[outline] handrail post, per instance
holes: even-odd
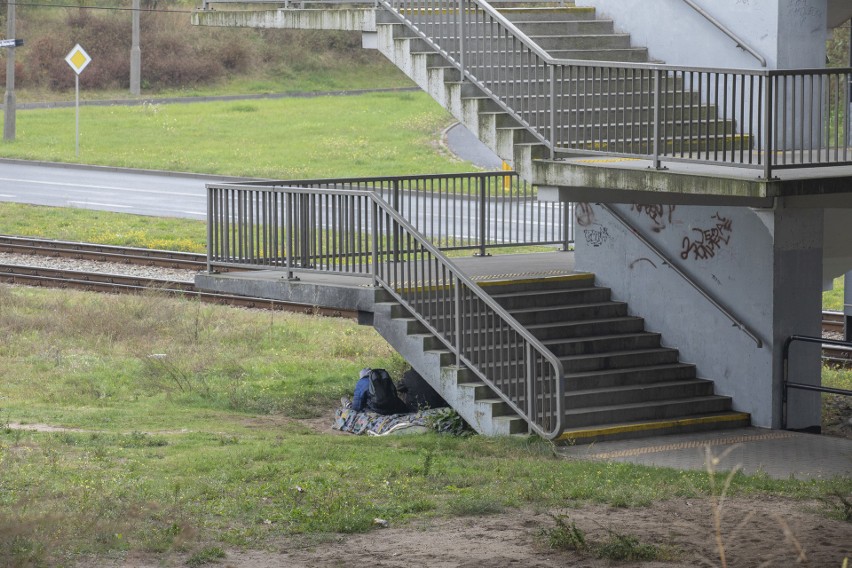
[[[556,141],[556,90],[555,71],[556,67],[553,63],[548,64],[549,70],[549,100],[550,98],[549,110],[550,118],[549,123],[550,135],[549,139],[550,143],[550,158],[552,161],[555,157]]]
[[[401,214],[400,207],[400,195],[399,180],[395,178],[392,183],[392,207],[396,212]],[[399,250],[400,238],[400,229],[398,225],[394,224],[393,237],[393,262],[396,263],[400,262],[400,254]]]
[[[766,75],[767,84],[764,91],[766,99],[764,106],[764,117],[766,137],[765,146],[763,150],[765,154],[764,169],[764,179],[768,181],[772,175],[772,165],[774,158],[773,145],[774,131],[774,107],[773,103],[774,83],[774,77],[771,75]]]
[[[466,19],[465,17],[464,0],[459,0],[458,4],[459,8],[459,24],[458,28],[459,40],[459,63],[462,79],[464,79],[465,71],[465,44],[466,46],[465,37]]]
[[[371,200],[370,202],[372,206],[372,220],[371,243],[372,249],[371,253],[372,265],[373,287],[379,287],[378,268],[378,249],[380,240],[378,234],[379,208],[378,204],[375,200]]]
[[[463,340],[462,331],[461,298],[461,290],[460,281],[454,277],[452,278],[454,293],[454,315],[455,337],[454,345],[455,349],[456,361],[455,363],[457,367],[461,367],[462,363],[461,359],[462,355],[462,344]]]
[[[215,217],[213,207],[214,199],[213,195],[214,189],[208,185],[207,188],[207,233],[207,260],[206,267],[207,273],[212,273],[212,258],[214,245],[214,241],[213,237],[214,233],[214,229],[213,225],[218,223],[218,219]]]
[[[532,346],[529,342],[525,342],[525,367],[526,397],[527,415],[529,418],[529,423],[536,421],[536,409],[535,400],[536,396],[534,386],[534,376],[533,353]]]
[[[296,215],[294,209],[294,194],[288,191],[287,196],[287,213],[286,217],[288,221],[287,238],[287,280],[299,280],[295,276],[293,269],[294,259],[294,239],[296,220]]]
[[[570,239],[572,215],[571,214],[571,202],[566,202],[561,204],[562,206],[562,249],[565,253],[570,250]]]
[[[487,185],[485,175],[478,177],[479,202],[478,229],[479,252],[476,254],[483,257],[487,256],[486,249],[487,214],[487,202],[486,189]]]
[[[653,146],[653,167],[658,170],[661,169],[661,163],[659,155],[660,120],[660,97],[661,81],[660,79],[662,71],[659,69],[654,69],[654,108],[653,112],[654,120],[653,137],[654,135]]]

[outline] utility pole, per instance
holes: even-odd
[[[4,100],[4,141],[14,141],[16,134],[16,99],[14,90],[15,86],[15,47],[7,47],[6,90]],[[16,37],[16,16],[15,12],[16,4],[16,0],[7,0],[7,38],[11,39]]]
[[[131,54],[130,77],[130,91],[132,95],[137,96],[141,95],[141,59],[140,36],[140,0],[133,0],[132,7],[132,43]]]

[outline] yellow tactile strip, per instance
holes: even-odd
[[[589,459],[610,459],[671,451],[712,446],[720,446],[759,441],[791,438],[794,434],[787,432],[771,432],[763,434],[733,436],[706,440],[697,440],[668,444],[627,449],[586,455],[582,457]]]
[[[557,276],[561,279],[568,280],[587,278],[591,276],[590,273],[576,273],[571,271],[556,269],[557,270],[528,272],[524,273],[510,273],[491,275],[485,275],[475,276],[470,279],[476,282],[483,282],[487,285],[500,284],[514,284],[526,281],[538,281],[546,278],[550,280]]]

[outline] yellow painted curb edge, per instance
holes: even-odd
[[[669,421],[646,422],[627,425],[564,432],[556,441],[565,441],[632,432],[640,432],[652,430],[701,424],[708,424],[740,421],[746,418],[750,419],[750,415],[746,413],[733,413],[720,416],[712,416],[682,419]]]

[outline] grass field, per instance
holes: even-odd
[[[471,171],[472,166],[445,153],[436,143],[441,130],[452,122],[449,114],[424,93],[403,92],[351,96],[179,104],[149,104],[139,107],[81,107],[79,159],[75,157],[75,121],[73,108],[19,111],[17,121],[17,138],[14,143],[0,145],[0,157],[17,158],[267,178],[345,177]]]
[[[569,506],[587,501],[621,507],[640,507],[671,497],[707,496],[711,490],[706,473],[555,459],[548,445],[532,439],[461,438],[437,435],[376,438],[321,434],[340,395],[351,391],[358,369],[367,364],[400,373],[402,362],[373,330],[344,320],[213,306],[155,296],[116,296],[0,286],[0,331],[7,339],[0,346],[0,566],[59,565],[109,559],[134,550],[154,555],[193,554],[232,546],[262,548],[278,537],[371,531],[376,516],[398,525],[432,516],[481,515],[519,507]],[[730,495],[780,495],[813,499],[837,491],[851,491],[850,481],[776,481],[763,476],[735,475]],[[64,431],[42,432],[12,428],[12,423],[64,427]]]

